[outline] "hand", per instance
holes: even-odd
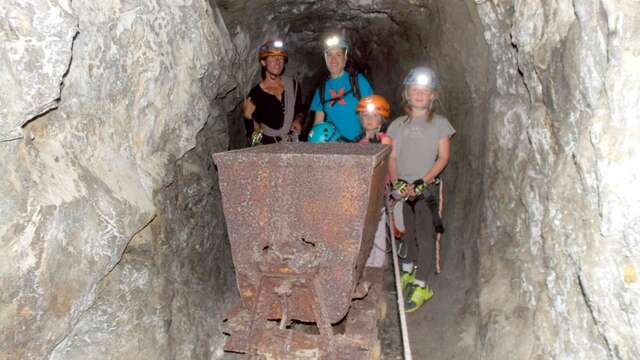
[[[243,117],[246,119],[251,119],[256,108],[255,104],[252,101],[251,97],[246,97],[248,98],[245,98],[242,104],[242,109]]]
[[[409,190],[409,185],[405,180],[401,179],[396,179],[392,184],[392,190],[393,190],[391,194],[394,199],[399,200],[406,198],[408,190]]]
[[[298,120],[294,120],[291,126],[290,132],[291,131],[297,135],[299,136],[301,134],[302,128],[302,127],[299,121]]]

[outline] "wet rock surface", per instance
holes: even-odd
[[[633,0],[571,1],[400,1],[202,1],[20,1],[0,0],[0,78],[5,85],[0,91],[0,251],[0,359],[163,358],[219,358],[224,339],[219,330],[224,308],[237,297],[211,153],[243,145],[242,127],[236,105],[257,79],[256,48],[268,35],[285,35],[292,53],[286,71],[302,80],[306,101],[321,78],[323,63],[319,42],[328,32],[344,30],[352,45],[349,56],[368,74],[377,92],[392,100],[395,115],[401,114],[400,81],[411,66],[433,64],[442,79],[440,110],[456,128],[451,162],[445,174],[446,193],[443,274],[432,280],[437,295],[410,322],[417,354],[438,354],[438,358],[533,358],[632,359],[640,356],[640,285],[638,281],[640,228],[638,155],[640,96],[640,2]],[[385,358],[394,358],[397,348],[390,319],[383,338]]]

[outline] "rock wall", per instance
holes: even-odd
[[[235,88],[244,80],[229,69],[242,62],[242,38],[232,40],[216,7],[205,1],[23,1],[5,0],[0,3],[1,70],[0,125],[0,235],[0,359],[175,358],[212,358],[220,355],[222,310],[235,295],[231,263],[218,195],[216,177],[210,154],[228,148],[227,115],[239,101]]]
[[[640,195],[636,189],[640,174],[636,165],[640,159],[636,144],[640,137],[637,114],[640,109],[640,1],[476,1],[484,36],[490,48],[496,87],[490,102],[486,166],[483,171],[485,196],[482,232],[479,237],[480,261],[480,327],[483,359],[526,358],[634,359],[640,357],[640,341],[636,335],[640,330],[640,285],[637,278],[640,261],[638,254],[640,217],[637,205]]]
[[[3,20],[0,24],[0,34],[2,41],[3,56],[0,60],[2,67],[0,74],[0,82],[5,85],[0,91],[0,141],[8,141],[20,137],[19,127],[35,117],[55,107],[60,97],[62,80],[71,62],[72,42],[78,31],[77,20],[74,16],[69,1],[60,1],[55,5],[43,0],[34,0],[27,2],[6,1],[0,9]]]

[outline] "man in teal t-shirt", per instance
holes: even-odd
[[[325,121],[333,123],[341,136],[351,141],[357,141],[362,132],[362,128],[356,110],[359,99],[355,96],[350,79],[351,74],[345,71],[348,47],[345,41],[338,37],[332,37],[326,41],[324,54],[327,67],[330,73],[330,77],[325,83],[324,99],[320,99],[320,89],[316,89],[311,105],[311,110],[315,111],[314,125]],[[356,79],[360,97],[372,95],[373,91],[367,79],[361,74],[357,74]]]

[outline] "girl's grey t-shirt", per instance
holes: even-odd
[[[455,130],[446,118],[438,114],[433,114],[432,120],[428,122],[425,117],[419,117],[406,122],[406,116],[399,117],[392,122],[388,129],[387,133],[394,141],[396,145],[396,154],[398,177],[407,181],[412,182],[424,176],[427,172],[434,164],[437,158],[439,139],[450,137],[455,134]]]

